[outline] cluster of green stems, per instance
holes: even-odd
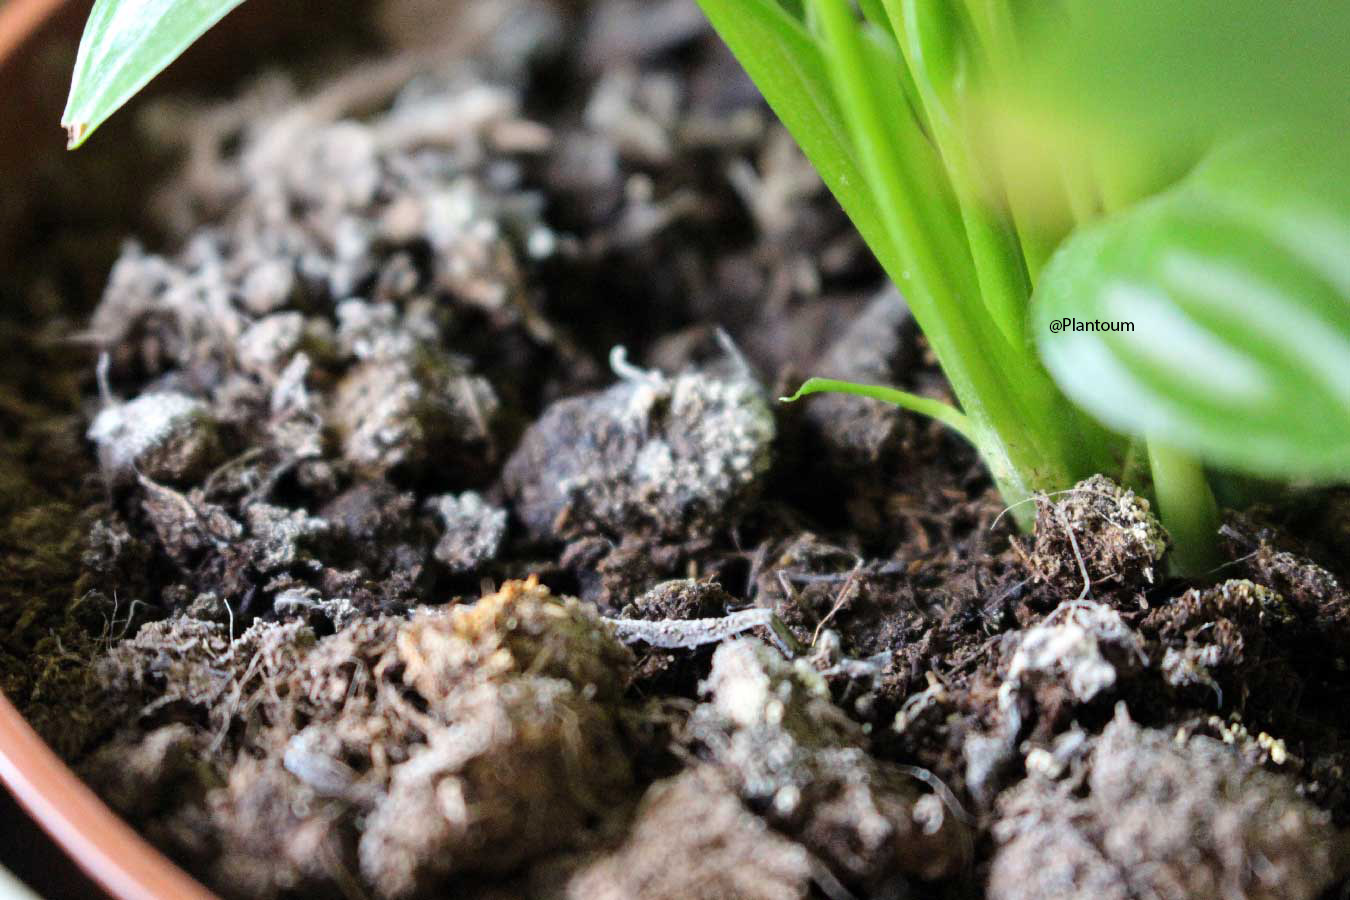
[[[922,0],[861,0],[861,17],[847,0],[805,0],[800,19],[791,19],[817,47],[867,190],[831,184],[890,278],[899,286],[948,379],[960,408],[900,390],[813,379],[802,391],[841,390],[873,396],[939,420],[963,435],[979,450],[1014,517],[1025,529],[1035,514],[1028,498],[1063,490],[1094,473],[1104,473],[1153,493],[1176,546],[1175,567],[1193,573],[1207,566],[1216,517],[1213,497],[1200,465],[1176,450],[1111,433],[1071,404],[1043,368],[1028,328],[1028,311],[1037,278],[1059,241],[1074,227],[1138,199],[1104,166],[1093,175],[1065,163],[1053,182],[1038,182],[1036,191],[1059,191],[1058,197],[1030,196],[1000,174],[977,145],[965,90],[976,71],[996,82],[1017,68],[1017,45],[1006,0],[967,0],[962,6]],[[1049,225],[1042,210],[1056,206],[1069,211],[1058,226]]]

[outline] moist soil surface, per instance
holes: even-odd
[[[3,322],[0,686],[82,777],[154,843],[224,897],[973,898],[1336,897],[1347,863],[1350,667],[1350,496],[1323,492],[1226,515],[1222,566],[1201,582],[1167,576],[1167,537],[1143,499],[1099,477],[1037,502],[1035,535],[1019,536],[970,447],[935,424],[867,400],[834,396],[777,404],[807,374],[890,384],[949,399],[922,337],[837,207],[688,0],[562,4],[515,0],[446,13],[439,4],[394,4],[375,26],[386,52],[327,80],[268,75],[225,103],[154,105],[143,116],[146,140],[184,162],[145,202],[155,227],[128,240],[96,282],[53,267],[24,283],[24,309]]]

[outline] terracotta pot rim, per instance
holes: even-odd
[[[33,730],[8,699],[0,692],[0,779],[19,803],[84,872],[118,900],[215,900],[215,896],[153,847],[97,797]],[[0,70],[40,32],[71,0],[10,0],[0,6]]]
[[[60,8],[67,4],[71,0],[12,0],[0,6],[0,66]]]
[[[86,873],[119,900],[213,900],[215,896],[162,855],[110,809],[66,766],[32,729],[9,700],[0,693],[0,778],[16,799]]]

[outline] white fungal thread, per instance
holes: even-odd
[[[641,641],[655,647],[666,649],[686,649],[717,642],[757,627],[771,627],[774,614],[770,608],[754,608],[731,613],[723,617],[685,620],[679,619],[651,620],[606,618],[605,621],[613,627],[617,638],[626,643]]]
[[[628,361],[626,346],[616,344],[611,350],[609,360],[610,366],[616,376],[625,381],[641,384],[650,384],[656,386],[662,386],[667,382],[662,374],[656,371],[644,369]]]
[[[643,642],[653,647],[665,649],[689,649],[721,641],[757,627],[768,628],[778,649],[788,658],[793,658],[805,651],[804,647],[769,608],[753,608],[734,612],[722,617],[698,619],[675,619],[653,620],[607,618],[603,620],[614,629],[616,637],[625,643]]]

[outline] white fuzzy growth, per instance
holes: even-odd
[[[827,699],[830,691],[824,680],[803,659],[791,663],[765,644],[753,639],[741,639],[725,643],[715,653],[709,677],[700,687],[701,692],[712,695],[712,703],[720,714],[738,727],[749,728],[767,725],[778,727],[791,704],[799,704],[808,697]]]
[[[1147,664],[1139,639],[1126,625],[1114,609],[1091,601],[1069,601],[1062,604],[1040,624],[1028,630],[1010,665],[1008,681],[1015,684],[1024,683],[1037,675],[1066,681],[1071,692],[1080,702],[1086,702],[1114,685],[1117,679],[1117,670],[1103,653],[1103,646],[1113,646]]]
[[[114,475],[135,472],[138,463],[144,456],[205,422],[208,414],[206,404],[179,392],[147,393],[127,403],[110,406],[96,415],[86,435],[97,445],[101,462],[105,470]]]

